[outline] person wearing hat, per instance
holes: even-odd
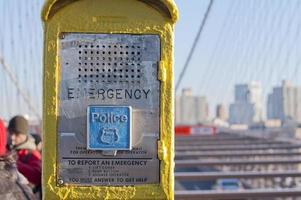
[[[0,183],[0,199],[3,200],[17,199],[20,200],[34,200],[38,199],[32,192],[31,188],[30,188],[28,180],[17,170],[15,155],[13,152],[6,152],[6,146],[7,138],[6,129],[2,120],[0,118],[0,178],[1,176]]]
[[[29,129],[28,121],[24,117],[20,116],[15,116],[10,120],[7,128],[9,132],[12,145],[12,150],[15,150],[17,153],[17,167],[20,172],[27,178],[29,182],[35,186],[35,188],[41,188],[41,154],[36,148],[35,142],[32,136],[28,133]]]

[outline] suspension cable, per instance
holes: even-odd
[[[25,102],[34,113],[39,120],[41,120],[41,117],[38,111],[32,103],[31,99],[30,98],[26,92],[22,89],[20,84],[16,76],[13,72],[10,67],[7,63],[5,63],[4,59],[0,54],[0,63],[4,70],[7,74],[12,82],[15,86],[19,94],[21,95]]]
[[[196,37],[194,41],[191,49],[188,56],[184,66],[182,70],[176,85],[176,89],[175,87],[176,93],[179,88],[181,82],[183,78],[191,60],[192,56],[194,52],[203,30],[207,20],[213,4],[214,0],[210,0],[210,2],[209,3],[203,19],[199,29]]]

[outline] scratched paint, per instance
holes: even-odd
[[[157,6],[147,0],[113,0],[109,1],[101,0],[47,0],[42,12],[42,18],[44,22],[44,65],[43,120],[44,124],[43,131],[44,142],[43,159],[43,192],[45,200],[66,199],[100,199],[107,200],[118,199],[122,200],[133,199],[173,199],[174,193],[174,178],[173,174],[174,162],[173,106],[174,95],[173,86],[173,38],[174,24],[178,17],[178,12],[173,0],[159,0],[164,5],[163,9],[152,9]],[[60,80],[59,73],[58,39],[61,32],[102,33],[152,34],[156,34],[160,35],[161,43],[161,59],[158,78],[161,82],[160,121],[160,140],[158,144],[158,156],[161,160],[160,184],[117,187],[77,187],[69,185],[63,187],[57,186],[57,168],[56,163],[57,157],[56,140],[58,104],[58,88]]]

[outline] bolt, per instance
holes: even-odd
[[[63,179],[59,178],[57,182],[58,184],[58,185],[62,186],[64,183]]]

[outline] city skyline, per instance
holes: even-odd
[[[231,107],[238,103],[236,110],[232,115],[232,119],[234,117],[243,121],[242,124],[249,124],[262,122],[276,119],[285,122],[290,113],[294,113],[296,115],[291,115],[293,120],[300,123],[301,121],[301,104],[299,100],[301,99],[301,86],[292,85],[290,81],[284,80],[281,83],[274,85],[268,96],[272,95],[278,88],[285,87],[293,91],[296,99],[294,105],[289,101],[286,103],[289,110],[276,117],[269,117],[268,113],[274,111],[270,111],[269,101],[265,102],[262,101],[263,97],[260,82],[252,81],[248,83],[238,83],[233,86],[235,89],[233,95],[234,101],[228,105],[221,101],[216,106],[213,111],[209,112],[210,103],[207,99],[206,95],[199,96],[195,94],[191,88],[183,88],[181,95],[177,95],[175,100],[176,108],[175,114],[176,120],[176,124],[188,124],[207,123],[212,120],[222,118],[218,116],[218,111],[222,106],[226,111],[222,111],[224,116],[230,117],[226,121],[235,124],[235,120],[231,122]],[[200,98],[204,99],[204,105],[206,105],[206,109],[203,109],[205,113],[202,113],[195,105],[196,98]],[[283,104],[278,100],[273,109],[277,109]],[[204,117],[197,117],[194,113],[199,111]],[[214,112],[214,115],[210,115],[211,112]],[[196,119],[204,119],[198,121]],[[279,98],[283,100],[283,97]],[[264,115],[265,112],[268,115]],[[288,113],[285,117],[285,113]],[[269,97],[265,99],[270,99]],[[182,118],[178,116],[183,116]]]

